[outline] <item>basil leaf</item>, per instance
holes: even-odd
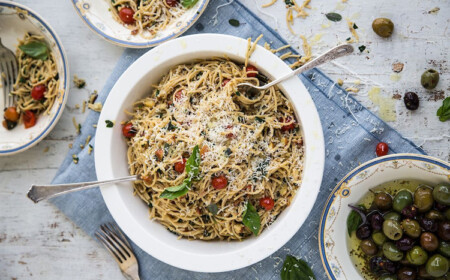
[[[185,168],[188,175],[190,179],[197,177],[199,173],[199,168],[201,160],[198,144],[194,148],[192,153],[186,162],[186,166]]]
[[[109,120],[105,120],[106,126],[106,127],[111,128],[114,126],[114,122],[113,122]]]
[[[362,221],[360,214],[353,210],[352,210],[348,216],[347,219],[347,225],[348,235],[351,236],[352,232],[356,230],[358,228]]]
[[[254,206],[249,202],[247,202],[246,209],[243,214],[243,224],[252,231],[255,236],[257,236],[260,230],[261,226],[261,222],[260,217]]]
[[[218,206],[215,204],[213,203],[207,206],[208,211],[214,215],[217,215],[218,211]]]
[[[296,258],[291,255],[287,255],[283,264],[280,275],[282,280],[316,280],[315,276],[311,269],[305,261]]]
[[[437,116],[439,116],[439,120],[442,122],[444,122],[450,119],[450,97],[448,97],[444,99],[443,104],[438,110],[437,112]]]
[[[198,1],[199,0],[182,0],[181,3],[183,7],[188,9],[194,6]]]
[[[160,198],[174,199],[185,195],[189,190],[190,189],[186,187],[176,192],[170,192],[165,190],[160,196]]]
[[[362,45],[357,48],[361,51],[359,52],[363,52],[366,48],[366,46],[364,45]]]
[[[230,25],[235,27],[239,27],[240,26],[240,22],[238,20],[234,19],[230,19],[229,22]]]
[[[285,4],[289,6],[294,6],[294,3],[290,0],[285,0]]]
[[[183,183],[177,186],[165,188],[164,192],[176,192],[189,187],[191,182],[189,178],[187,178],[183,180]]]
[[[340,14],[332,12],[333,13],[328,13],[325,15],[330,21],[337,22],[342,20],[342,16]]]
[[[27,55],[33,58],[44,60],[48,60],[48,55],[49,53],[47,45],[45,43],[38,41],[33,41],[29,43],[24,45],[20,45],[19,48],[21,50]]]

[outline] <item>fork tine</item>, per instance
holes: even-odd
[[[128,247],[112,232],[107,228],[103,226],[102,224],[101,229],[105,234],[108,239],[114,246],[124,257],[126,259],[130,257],[131,257],[130,251]]]
[[[1,59],[0,64],[2,75],[4,90],[4,96],[5,100],[4,100],[6,108],[8,106],[9,100],[10,88],[9,71],[6,63],[3,59],[2,61]]]
[[[18,67],[16,58],[13,53],[11,58],[12,58],[11,62],[13,79],[12,90],[14,90],[14,85],[16,82],[18,75]],[[14,95],[10,95],[10,106],[12,106],[14,105],[14,101],[15,97]]]
[[[5,62],[7,69],[7,74],[9,86],[9,90],[7,94],[7,104],[10,108],[12,96],[10,94],[12,90],[13,92],[13,86],[15,79],[13,72],[12,65],[10,59],[10,55]]]
[[[95,237],[99,240],[99,242],[103,244],[104,246],[110,253],[119,264],[123,263],[124,260],[117,254],[116,250],[108,241],[104,239],[103,235],[101,235],[98,231],[95,233]]]
[[[110,223],[108,223],[110,229],[111,227],[113,232],[115,232],[118,236],[119,234],[119,238],[126,243],[127,247],[131,249],[131,246],[127,239],[122,232],[118,227],[116,224]]]

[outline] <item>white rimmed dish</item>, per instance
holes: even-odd
[[[152,47],[179,36],[188,30],[198,19],[202,14],[206,8],[209,0],[199,0],[193,7],[189,9],[175,21],[162,30],[153,39],[145,39],[138,34],[133,36],[130,30],[114,19],[112,13],[109,11],[110,7],[108,0],[72,0],[73,5],[78,14],[86,25],[95,33],[109,42],[120,46],[132,48],[147,48]]]
[[[18,39],[23,39],[26,32],[43,35],[47,44],[55,56],[60,81],[59,88],[59,95],[52,108],[49,115],[39,114],[36,125],[26,130],[21,122],[13,129],[9,131],[0,125],[0,156],[5,155],[15,154],[30,148],[35,145],[45,137],[54,127],[62,114],[67,99],[69,87],[69,71],[67,57],[60,40],[54,31],[46,21],[34,11],[22,5],[8,1],[0,1],[0,33],[3,44],[15,53],[18,43]],[[1,118],[3,121],[3,102],[2,105]],[[3,88],[0,88],[0,94],[3,95]],[[0,97],[1,101],[4,98]]]
[[[132,183],[118,184],[101,188],[102,195],[114,219],[127,235],[141,248],[154,257],[168,264],[187,270],[203,272],[220,272],[238,269],[255,263],[267,257],[284,245],[298,230],[305,220],[313,206],[320,188],[324,164],[324,143],[321,124],[316,108],[308,92],[297,76],[280,83],[279,87],[292,102],[303,131],[305,147],[305,159],[302,185],[295,196],[291,205],[281,213],[277,220],[257,237],[251,237],[241,242],[233,242],[217,241],[213,242],[180,240],[157,222],[149,220],[148,206],[138,197],[133,195]],[[97,129],[95,147],[95,158],[97,177],[101,180],[129,175],[126,154],[127,147],[121,133],[120,122],[129,118],[124,111],[131,111],[133,103],[151,92],[151,85],[156,84],[173,66],[199,59],[226,56],[237,62],[244,62],[248,40],[228,35],[207,34],[182,37],[168,42],[149,51],[130,66],[119,79],[111,91],[101,113]],[[249,61],[271,79],[281,77],[292,70],[281,60],[265,48],[258,46]],[[106,128],[105,120],[114,120],[116,124],[111,128]]]
[[[416,154],[396,154],[388,156],[374,159],[363,164],[353,170],[349,173],[339,182],[330,195],[325,205],[321,218],[319,233],[319,246],[322,262],[329,278],[335,280],[345,280],[362,279],[362,276],[353,263],[349,254],[349,247],[347,235],[346,220],[351,210],[347,204],[356,204],[362,197],[366,195],[369,189],[384,183],[399,179],[417,180],[434,185],[440,183],[450,183],[450,164],[432,157]]]

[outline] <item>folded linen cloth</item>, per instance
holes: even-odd
[[[347,173],[359,164],[375,157],[375,146],[380,141],[389,143],[391,153],[407,152],[412,153],[425,153],[419,148],[405,138],[361,105],[317,68],[299,76],[311,94],[321,118],[326,146],[326,162],[322,185],[316,202],[308,218],[301,228],[289,242],[271,256],[262,261],[251,266],[231,272],[210,274],[185,271],[171,266],[159,261],[132,244],[135,254],[139,261],[141,279],[279,279],[279,273],[287,253],[300,257],[309,263],[318,279],[327,279],[319,254],[317,236],[320,218],[324,203],[335,184]],[[220,7],[225,1],[211,1],[201,18],[186,34],[205,33],[219,33],[233,35],[244,38],[252,37],[254,39],[261,34],[265,34],[260,43],[269,42],[274,49],[287,44],[280,36],[239,2],[235,0],[231,4]],[[92,236],[101,224],[113,221],[98,188],[74,193],[52,199],[51,202],[88,234]],[[97,180],[93,154],[89,155],[86,148],[81,151],[80,147],[88,135],[96,135],[93,125],[98,122],[99,113],[91,111],[82,127],[80,136],[76,139],[72,150],[68,153],[52,183],[54,184]],[[97,101],[104,102],[116,81],[126,69],[148,49],[140,50],[126,49],[98,97]],[[241,24],[237,27],[231,26],[228,19],[237,19]],[[78,164],[73,164],[72,154],[77,154],[79,158]],[[94,146],[94,137],[89,143]],[[288,51],[297,52],[291,47]]]

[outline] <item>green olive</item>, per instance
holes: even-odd
[[[378,248],[374,242],[370,239],[364,239],[366,240],[362,240],[360,244],[361,249],[366,255],[371,256],[375,255],[378,251]]]
[[[382,37],[386,38],[391,36],[393,32],[394,28],[394,24],[393,23],[390,19],[386,18],[378,18],[373,21],[372,26],[374,32],[381,37]]]
[[[383,216],[384,220],[394,220],[398,222],[402,221],[401,220],[401,215],[396,212],[392,212],[394,211],[387,213]]]
[[[380,280],[396,280],[398,279],[396,275],[383,275],[378,278]]]
[[[427,253],[422,247],[418,246],[415,246],[407,252],[406,257],[408,261],[409,262],[414,265],[421,265],[425,264],[428,258],[428,254]]]
[[[372,240],[376,243],[375,244],[379,246],[383,245],[386,241],[387,237],[383,234],[384,233],[379,231],[377,232],[373,232],[371,238],[372,236]]]
[[[443,255],[448,258],[450,257],[450,243],[445,241],[440,241],[438,251]]]
[[[419,186],[414,193],[414,205],[417,207],[419,212],[426,212],[432,208],[434,201],[432,193],[433,193],[433,189],[427,186]]]
[[[411,192],[407,190],[400,190],[394,198],[393,203],[393,209],[400,214],[404,207],[411,205],[413,202],[413,198]]]
[[[424,88],[429,89],[434,89],[437,85],[439,81],[439,74],[436,70],[432,69],[428,69],[422,74],[421,79],[421,84]]]
[[[388,238],[395,241],[395,240],[399,240],[402,237],[403,233],[402,229],[400,225],[397,221],[393,220],[385,220],[383,223],[383,232],[386,236]]]
[[[432,220],[441,221],[445,219],[444,215],[440,212],[436,210],[431,210],[427,213],[426,213],[425,217]]]
[[[417,238],[420,236],[421,232],[421,228],[419,224],[416,220],[408,219],[406,219],[402,221],[401,224],[402,227],[405,232],[405,234],[413,238]]]
[[[392,197],[388,194],[384,192],[379,192],[375,194],[374,200],[373,202],[377,208],[384,211],[389,209],[392,208]]]
[[[447,272],[449,268],[449,264],[447,259],[443,256],[439,254],[436,254],[429,258],[429,259],[426,265],[426,269],[427,273],[433,277],[439,277],[444,276]]]
[[[433,191],[433,196],[436,201],[441,204],[443,204],[447,206],[450,206],[450,185],[445,184],[441,184],[437,186],[436,186]]]
[[[403,252],[398,249],[393,242],[387,242],[383,244],[382,248],[384,256],[388,259],[392,261],[400,261],[403,257],[404,256]]]

